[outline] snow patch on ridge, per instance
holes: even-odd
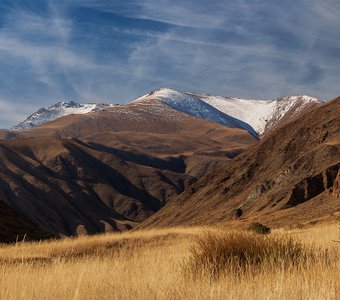
[[[80,104],[73,101],[63,101],[55,104],[47,108],[41,108],[36,112],[31,115],[26,119],[24,121],[13,127],[10,129],[17,130],[22,130],[32,128],[47,122],[49,122],[64,116],[72,114],[85,114],[96,111],[102,110],[109,107],[113,107],[113,104],[108,104],[104,103],[98,104],[93,103],[85,104]]]
[[[213,106],[219,110],[243,121],[251,125],[259,134],[263,134],[268,129],[281,119],[291,110],[292,115],[299,112],[312,103],[321,103],[321,101],[313,97],[304,95],[298,96],[292,96],[284,97],[273,100],[255,100],[251,99],[249,100],[236,98],[220,97],[204,95],[197,95],[200,99]]]

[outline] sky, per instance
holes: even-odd
[[[339,96],[340,58],[340,1],[336,0],[181,0],[42,0],[0,0],[0,128],[7,128],[14,125],[39,108],[48,106],[58,101],[73,100],[81,103],[96,102],[125,103],[161,86],[189,92],[202,92],[216,95],[257,99],[273,99],[281,96],[306,94],[326,100]]]

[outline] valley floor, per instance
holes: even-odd
[[[319,247],[328,250],[330,261],[317,260],[299,268],[266,268],[258,272],[239,274],[227,274],[217,279],[188,277],[182,269],[191,253],[190,249],[195,243],[195,237],[205,231],[221,234],[226,229],[218,228],[179,228],[119,233],[35,243],[20,243],[0,246],[0,299],[168,299],[336,299],[340,294],[340,244],[333,240],[340,240],[340,229],[338,223],[319,225],[305,229],[274,230],[270,235],[284,238],[288,236],[301,240],[305,245]]]

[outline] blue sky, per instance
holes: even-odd
[[[40,107],[47,106],[59,100],[73,100],[81,102],[109,102],[124,103],[159,87],[170,87],[178,90],[248,98],[274,98],[286,95],[307,94],[324,99],[330,99],[340,94],[338,87],[340,74],[340,0],[274,0],[270,1],[256,0],[123,0],[118,1],[84,0],[58,0],[53,1],[31,0],[0,0],[0,127],[4,128],[15,124]]]

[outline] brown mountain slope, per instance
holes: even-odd
[[[215,124],[180,113],[164,105],[157,103],[144,103],[113,107],[107,110],[84,115],[71,115],[27,131],[19,132],[0,142],[0,199],[45,230],[55,234],[66,235],[103,232],[109,230],[122,230],[128,228],[145,219],[160,209],[170,199],[176,196],[210,168],[217,167],[258,141],[246,131]]]
[[[340,97],[304,113],[298,118],[269,134],[259,143],[249,149],[233,160],[227,163],[220,169],[213,173],[203,177],[178,197],[171,201],[161,210],[143,223],[142,227],[183,225],[184,224],[208,224],[231,221],[236,218],[235,214],[237,208],[243,222],[258,220],[276,226],[305,222],[340,214]]]

